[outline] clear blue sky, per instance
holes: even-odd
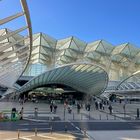
[[[61,39],[72,35],[78,37],[78,38],[87,42],[91,42],[99,39],[103,39],[115,45],[122,44],[120,43],[130,42],[140,47],[140,0],[27,0],[32,22],[33,33],[39,32],[43,32],[57,39]],[[0,18],[9,13],[13,12],[18,11],[17,7],[19,7],[18,0],[2,0],[0,3],[1,10],[0,14]],[[8,2],[11,2],[9,7]]]

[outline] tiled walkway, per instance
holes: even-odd
[[[50,113],[50,109],[48,104],[44,103],[28,103],[28,102],[23,105],[24,109],[24,119],[34,121],[38,123],[44,123],[44,124],[50,121],[57,122],[57,123],[61,122],[63,123],[68,122],[72,125],[75,122],[87,122],[87,124],[90,124],[90,122],[125,122],[129,121],[130,123],[133,122],[139,122],[139,120],[136,120],[136,108],[140,108],[140,104],[127,104],[126,107],[126,113],[124,116],[123,104],[115,103],[112,104],[113,108],[113,113],[114,114],[110,115],[108,110],[108,106],[105,106],[105,110],[95,110],[94,106],[92,104],[90,112],[85,110],[83,107],[78,115],[77,111],[76,106],[73,106],[72,112],[73,113],[69,114],[67,109],[64,109],[64,106],[61,104],[57,104],[58,108],[56,114],[52,113]],[[70,132],[66,134],[65,132],[59,132],[53,133],[53,135],[50,133],[38,133],[38,137],[37,135],[36,137],[34,132],[23,131],[20,135],[20,139],[27,140],[35,140],[60,139],[88,139],[92,138],[96,140],[140,140],[140,130],[138,127],[137,130],[114,130],[110,131],[105,130],[99,131],[96,130],[92,131],[88,130],[86,132],[88,136],[92,136],[89,138],[85,138],[83,135],[85,130],[81,130],[84,132],[76,132],[76,130],[71,131]],[[3,111],[7,112],[7,113],[10,117],[11,108],[14,107],[19,111],[22,107],[23,106],[18,103],[14,102],[0,102],[0,112]],[[16,131],[11,132],[4,130],[6,131],[0,131],[0,140],[17,140],[18,135]],[[34,108],[38,108],[38,117],[36,120],[34,117]],[[72,126],[76,128],[80,129],[76,126]]]

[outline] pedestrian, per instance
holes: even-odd
[[[79,103],[77,105],[77,112],[79,115],[81,107]]]
[[[98,110],[98,102],[96,100],[95,105],[95,109]]]
[[[100,109],[102,109],[102,103],[101,102],[99,103]]]
[[[35,108],[34,115],[35,119],[39,118],[38,117],[38,108]]]
[[[57,105],[54,105],[54,113],[56,113],[57,107]]]
[[[121,105],[121,98],[119,101]]]
[[[123,106],[124,114],[126,110],[126,104],[124,104]]]
[[[89,102],[87,105],[87,111],[90,111],[90,106],[91,106]]]
[[[68,108],[68,113],[71,114],[72,110],[72,106],[73,105],[69,104],[67,110]]]
[[[23,120],[23,114],[24,108],[22,107],[19,113],[19,119],[22,120]]]
[[[12,108],[11,114],[11,118],[12,120],[16,118],[16,108]]]
[[[111,115],[112,113],[112,106],[110,104],[108,108],[110,113]]]
[[[53,104],[51,102],[50,107],[50,111],[52,114],[53,108]]]
[[[105,110],[105,106],[106,105],[102,104],[102,109]]]
[[[85,103],[85,108],[87,111],[87,103]]]

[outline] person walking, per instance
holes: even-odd
[[[50,107],[50,111],[52,114],[53,108],[53,104],[51,102]]]
[[[79,115],[81,107],[79,103],[77,105],[77,112]]]
[[[35,108],[34,115],[35,119],[39,118],[38,117],[38,108]]]
[[[11,120],[17,119],[16,118],[16,108],[12,108],[11,115]]]
[[[55,103],[54,108],[54,113],[56,113],[57,109],[57,105]]]
[[[23,120],[23,114],[24,108],[22,107],[19,113],[19,119],[22,120]]]
[[[110,104],[108,108],[110,113],[111,115],[112,113],[112,106]]]

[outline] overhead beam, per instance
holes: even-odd
[[[0,21],[0,25],[2,25],[10,21],[15,19],[24,15],[24,12],[19,12],[21,13],[18,13],[14,15],[8,17],[1,20]]]
[[[25,26],[21,28],[14,31],[8,33],[2,36],[0,36],[0,41],[1,41],[14,35],[28,28],[28,26]]]

